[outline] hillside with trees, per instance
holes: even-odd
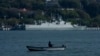
[[[45,21],[49,22],[53,22],[54,20],[54,19],[58,21],[60,20],[58,19],[61,19],[65,21],[65,22],[69,21],[73,23],[72,24],[84,25],[88,27],[100,27],[100,0],[0,0],[0,25],[4,24],[12,26],[18,24],[34,24],[36,22],[39,24],[41,24],[40,21],[47,22]]]

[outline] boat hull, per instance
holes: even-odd
[[[66,48],[64,47],[37,47],[29,46],[25,46],[27,47],[29,51],[47,51],[60,50],[64,50]]]

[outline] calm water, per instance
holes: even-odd
[[[100,31],[0,31],[0,56],[100,56]],[[63,51],[50,51],[34,52],[29,52],[26,47],[27,45],[42,46],[47,46],[47,43],[50,39],[54,45],[58,45],[58,46],[62,44],[65,44],[67,47],[67,49]]]

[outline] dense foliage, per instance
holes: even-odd
[[[54,19],[59,21],[59,19],[61,19],[65,21],[69,21],[73,23],[71,24],[87,25],[85,26],[92,27],[100,27],[100,0],[56,0],[52,1],[40,0],[0,0],[0,25],[2,24],[13,25],[25,23],[26,24],[34,24],[36,21],[39,25],[40,23],[39,21],[41,20],[45,22],[45,21],[52,22],[53,22]]]

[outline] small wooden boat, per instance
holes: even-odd
[[[67,47],[64,46],[58,47],[39,47],[29,46],[25,46],[27,47],[29,51],[46,51],[59,50],[63,50]]]

